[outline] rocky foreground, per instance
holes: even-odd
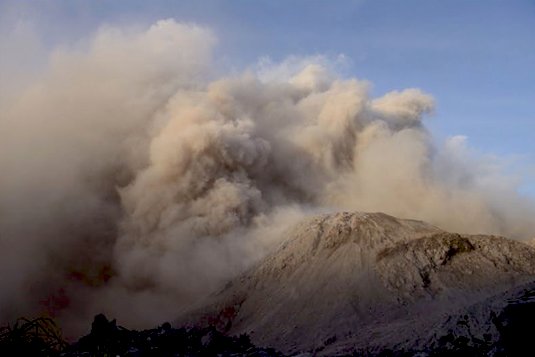
[[[21,324],[18,328],[9,331],[3,330],[0,340],[0,356],[51,356],[74,357],[97,356],[180,356],[184,357],[205,356],[246,356],[279,357],[284,355],[270,348],[260,348],[253,345],[247,335],[243,335],[235,337],[225,336],[214,328],[173,328],[168,322],[156,328],[141,331],[129,330],[117,325],[115,320],[109,321],[104,315],[100,314],[95,317],[90,333],[71,345],[63,341],[60,336],[55,334],[55,326],[47,319],[38,319]]]
[[[90,334],[81,338],[78,342],[68,345],[46,323],[30,321],[18,329],[12,329],[9,334],[4,328],[0,337],[0,356],[53,356],[57,357],[108,356],[179,356],[183,357],[220,356],[245,356],[280,357],[285,355],[270,348],[259,348],[254,346],[247,335],[236,337],[225,336],[213,327],[205,328],[173,328],[170,324],[166,323],[156,328],[142,331],[129,330],[117,325],[115,320],[110,321],[103,315],[96,315]],[[495,356],[499,357],[514,356],[530,356],[535,349],[535,282],[515,291],[507,293],[495,301],[485,303],[483,308],[489,309],[486,319],[478,321],[474,312],[450,318],[450,327],[434,344],[421,348],[398,350],[386,349],[379,351],[372,351],[366,348],[353,347],[351,351],[335,353],[329,346],[336,344],[336,337],[313,350],[299,352],[291,355],[303,357],[315,356],[331,349],[332,355],[343,356],[393,357],[426,356]],[[492,336],[489,332],[480,338],[477,331],[482,327],[498,330],[497,336]],[[497,314],[495,304],[500,304],[500,300],[504,305]]]

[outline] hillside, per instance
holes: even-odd
[[[499,314],[507,298],[523,285],[535,279],[535,248],[503,237],[449,233],[420,221],[398,219],[381,213],[340,213],[315,217],[301,223],[288,233],[288,237],[276,250],[239,278],[231,282],[221,291],[191,310],[178,320],[178,324],[215,325],[221,331],[231,335],[248,334],[256,345],[273,347],[288,354],[304,351],[315,351],[321,355],[346,354],[356,350],[372,353],[390,349],[398,351],[424,350],[430,346],[441,347],[446,340],[466,334],[467,326],[473,326],[470,333],[489,339],[488,344],[497,343],[500,335],[490,327],[492,313]],[[461,323],[463,330],[456,327],[468,312],[476,321]]]

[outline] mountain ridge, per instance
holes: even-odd
[[[343,212],[312,217],[295,226],[278,248],[241,276],[228,284],[224,289],[185,314],[177,321],[200,325],[214,325],[220,330],[232,335],[248,333],[255,344],[274,347],[288,354],[304,351],[315,351],[329,355],[357,347],[375,351],[391,348],[402,350],[431,343],[427,336],[435,330],[437,337],[442,332],[441,323],[452,314],[535,279],[535,248],[503,237],[450,233],[421,221],[400,219],[381,213]]]

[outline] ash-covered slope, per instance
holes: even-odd
[[[295,227],[281,246],[244,275],[230,283],[202,307],[189,314],[185,319],[196,324],[214,324],[221,330],[233,335],[248,333],[256,345],[272,346],[286,353],[301,351],[315,351],[327,355],[350,353],[355,350],[380,351],[385,349],[412,350],[431,345],[447,332],[446,321],[485,300],[535,279],[535,248],[522,243],[494,236],[452,234],[420,221],[398,219],[381,213],[339,213],[312,218]]]

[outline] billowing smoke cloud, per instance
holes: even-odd
[[[470,154],[462,137],[453,137],[444,146],[435,145],[421,119],[433,110],[433,98],[417,89],[390,92],[379,98],[369,98],[367,82],[340,77],[324,57],[292,59],[230,76],[216,76],[212,54],[215,38],[208,29],[165,20],[143,31],[102,28],[84,48],[56,50],[43,74],[8,100],[3,97],[0,121],[0,269],[5,272],[0,293],[0,320],[6,321],[18,316],[46,312],[56,315],[73,335],[79,332],[93,314],[103,311],[134,327],[160,322],[219,286],[259,258],[283,237],[285,228],[313,212],[346,210],[381,211],[401,217],[422,219],[450,230],[471,233],[496,233],[524,239],[535,234],[534,204],[516,193],[515,186],[498,168]]]

